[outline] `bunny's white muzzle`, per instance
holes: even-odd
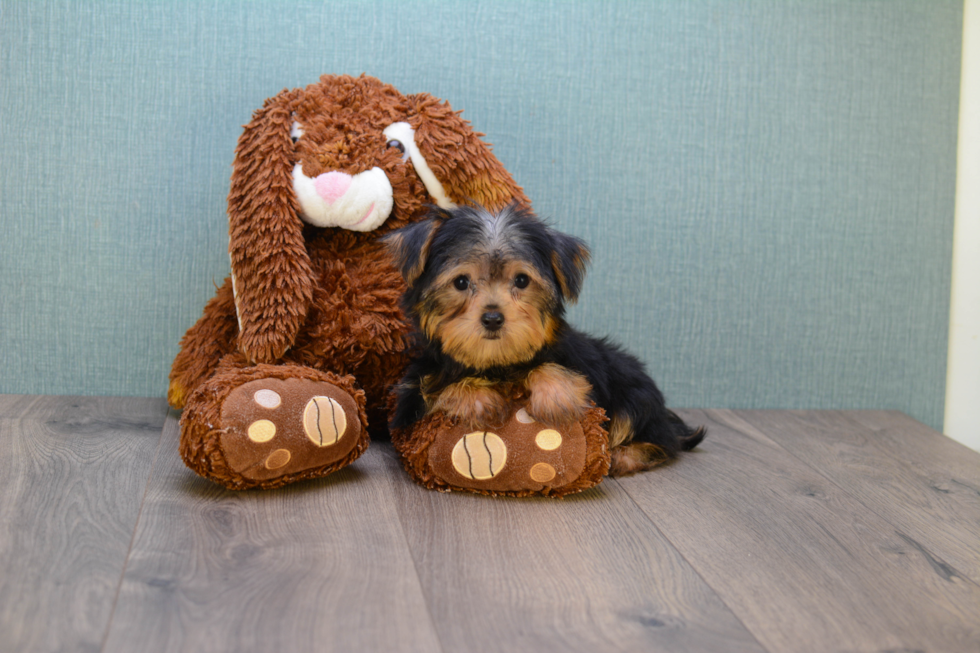
[[[353,231],[365,232],[374,230],[389,217],[393,205],[393,190],[387,176],[381,168],[377,167],[354,175],[333,171],[311,178],[303,174],[302,163],[297,163],[293,170],[293,187],[300,206],[300,216],[305,222],[318,227],[338,227]]]

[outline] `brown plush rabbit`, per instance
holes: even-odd
[[[405,285],[378,237],[424,217],[427,203],[447,207],[472,201],[497,210],[515,201],[528,206],[527,198],[481,138],[448,104],[425,94],[407,96],[371,77],[323,76],[317,84],[282,92],[264,103],[239,137],[229,196],[231,274],[205,308],[203,316],[184,336],[170,375],[169,402],[182,411],[180,453],[192,470],[229,488],[270,487],[330,473],[352,462],[368,447],[369,431],[385,433],[387,392],[405,370],[410,325],[398,306]]]

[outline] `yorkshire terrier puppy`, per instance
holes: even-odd
[[[476,429],[502,424],[515,400],[526,400],[526,411],[539,422],[558,427],[578,421],[593,401],[610,416],[611,476],[622,476],[649,469],[695,447],[705,436],[704,428],[692,429],[665,406],[664,397],[639,360],[606,340],[593,338],[570,327],[564,319],[565,305],[578,299],[590,253],[583,241],[551,229],[529,211],[513,205],[496,215],[476,206],[434,211],[429,218],[388,235],[386,243],[409,286],[401,304],[416,326],[419,352],[396,391],[397,404],[390,427],[404,430],[430,412],[441,411]]]

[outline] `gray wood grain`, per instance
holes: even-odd
[[[172,414],[165,427],[161,454],[151,480],[104,651],[388,651],[440,651],[395,508],[395,503],[384,470],[373,469],[374,446],[356,463],[326,478],[269,491],[231,492],[196,476],[181,463],[177,453],[178,423]]]
[[[876,441],[893,452],[894,456],[935,483],[935,490],[950,496],[950,500],[959,502],[957,509],[967,510],[973,516],[980,492],[980,454],[958,442],[897,411],[842,411],[841,416],[874,431]]]
[[[937,557],[928,558],[909,538],[739,416],[738,411],[682,411],[689,423],[708,424],[710,437],[680,463],[653,474],[640,475],[619,481],[674,545],[761,642],[772,651],[829,651],[912,650],[974,653],[980,646],[980,622],[977,618],[980,588],[957,570]]]
[[[951,565],[957,572],[980,584],[980,455],[900,413],[807,411],[739,411],[738,415],[894,526],[923,557]]]
[[[162,399],[74,397],[4,397],[0,403],[0,651],[97,651],[102,644],[167,410]]]
[[[700,448],[663,470],[605,483],[590,492],[561,500],[501,499],[426,491],[411,483],[390,446],[375,443],[360,461],[329,478],[272,491],[229,493],[187,471],[177,456],[178,424],[161,399],[0,396],[0,651],[240,651],[244,650],[553,651],[971,651],[980,650],[980,455],[895,412],[683,411],[688,421],[709,424],[710,436]]]
[[[52,398],[38,395],[30,395],[0,394],[0,418],[15,419],[30,413],[31,407],[41,403],[50,402]]]
[[[586,651],[755,651],[764,650],[622,489],[612,483],[560,500],[543,498],[501,499],[463,493],[440,494],[409,484],[392,451],[385,450],[401,516],[435,626],[446,651],[532,651],[536,653]]]

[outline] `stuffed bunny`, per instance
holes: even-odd
[[[404,96],[391,86],[363,76],[326,76],[306,88],[282,91],[258,109],[238,140],[228,201],[231,274],[206,306],[202,317],[184,336],[171,371],[168,398],[173,408],[182,409],[180,453],[190,469],[229,488],[272,487],[333,472],[355,460],[368,446],[369,433],[386,433],[387,392],[403,373],[408,357],[410,325],[398,305],[406,284],[378,238],[425,216],[427,204],[448,208],[472,201],[496,210],[514,202],[527,206],[530,202],[478,134],[448,104],[426,94]]]

